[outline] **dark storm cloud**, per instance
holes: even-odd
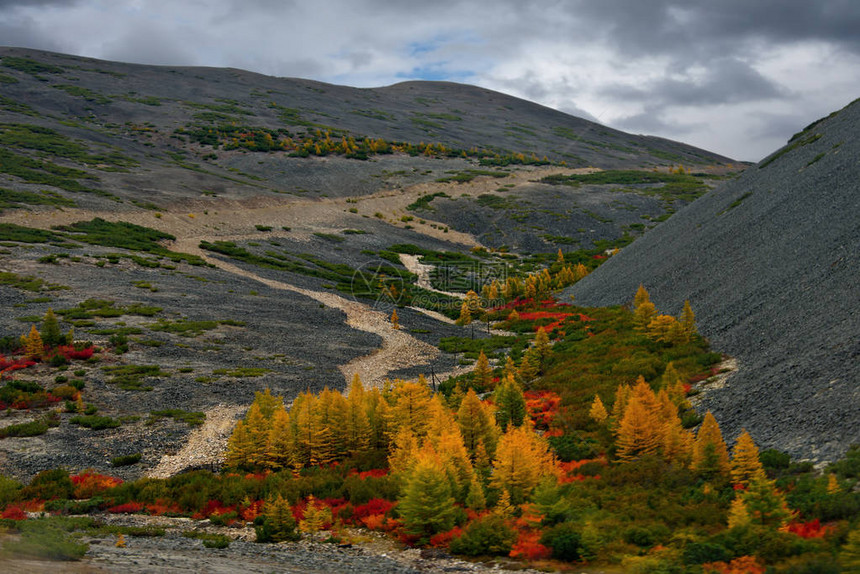
[[[582,1],[566,4],[568,13],[593,23],[606,39],[627,54],[656,53],[671,54],[678,57],[695,59],[712,55],[717,47],[724,54],[745,51],[751,42],[776,43],[796,43],[800,41],[823,41],[836,44],[860,54],[860,4],[854,0],[829,0],[821,1],[797,0],[643,0],[636,2],[621,0],[603,0],[599,2]]]
[[[69,6],[77,4],[83,0],[0,0],[0,10],[18,6],[33,7],[55,5],[65,5]]]
[[[746,63],[733,58],[721,58],[711,62],[700,72],[699,77],[675,78],[662,78],[639,87],[621,84],[609,85],[599,91],[604,95],[622,101],[638,101],[656,105],[711,105],[755,101],[780,97],[785,94],[785,89],[766,78]]]

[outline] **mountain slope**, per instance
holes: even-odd
[[[811,459],[832,459],[860,440],[860,316],[857,309],[860,302],[860,149],[860,102],[856,102],[808,127],[782,148],[734,181],[703,196],[625,250],[571,290],[582,305],[603,305],[629,302],[638,284],[643,283],[660,311],[678,314],[685,299],[691,300],[701,331],[718,349],[739,359],[740,370],[729,378],[725,388],[707,392],[702,406],[712,410],[732,438],[745,426],[764,447],[776,447]]]

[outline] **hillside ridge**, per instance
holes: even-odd
[[[690,299],[702,333],[710,338],[715,347],[739,359],[741,367],[724,388],[707,392],[702,406],[713,411],[731,436],[745,427],[764,445],[816,460],[834,460],[852,444],[860,442],[860,374],[858,370],[860,318],[856,310],[860,295],[860,231],[856,215],[860,209],[860,162],[860,104],[856,101],[796,134],[790,142],[736,179],[704,195],[634,243],[570,290],[582,305],[626,304],[640,282],[647,288],[660,311],[678,314],[685,299]]]

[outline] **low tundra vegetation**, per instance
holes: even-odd
[[[144,479],[127,482],[90,470],[49,469],[25,484],[0,478],[0,505],[5,527],[23,533],[31,528],[51,530],[44,547],[26,551],[70,560],[81,554],[74,533],[91,527],[91,512],[184,516],[218,525],[253,525],[260,543],[295,540],[350,541],[358,528],[388,533],[406,545],[443,548],[457,554],[522,562],[547,570],[587,564],[618,568],[628,572],[837,572],[855,567],[860,550],[859,448],[820,472],[775,450],[760,451],[749,433],[725,438],[713,415],[698,416],[688,402],[701,382],[720,372],[720,357],[696,331],[694,311],[687,304],[678,317],[657,311],[642,287],[630,308],[584,308],[549,298],[520,296],[483,310],[497,326],[518,333],[504,344],[476,348],[476,370],[433,391],[424,379],[391,381],[380,389],[367,389],[356,376],[346,392],[301,393],[288,407],[282,397],[261,391],[230,437],[225,468],[220,472],[194,471],[163,480]],[[27,511],[44,509],[57,516],[39,521],[28,518]],[[230,541],[207,534],[201,544],[218,548]],[[183,418],[183,412],[162,415]]]

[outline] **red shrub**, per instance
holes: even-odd
[[[437,548],[447,548],[451,540],[458,537],[462,534],[462,530],[459,526],[454,528],[446,532],[439,533],[431,537],[429,541],[429,546]]]
[[[27,516],[24,510],[22,510],[19,506],[15,505],[10,505],[0,514],[0,518],[6,519],[17,520],[26,520]]]
[[[156,516],[167,514],[180,514],[183,512],[176,502],[166,501],[162,499],[158,499],[155,503],[150,503],[146,505],[146,512],[151,515]]]
[[[240,517],[247,522],[253,522],[255,518],[261,514],[263,509],[264,501],[262,500],[258,500],[253,502],[245,508],[240,510],[239,513]]]
[[[76,349],[74,346],[68,345],[57,347],[56,351],[60,353],[70,360],[87,360],[93,356],[95,348],[93,347],[89,347],[81,349]]]
[[[510,551],[509,556],[513,558],[521,558],[527,560],[539,560],[549,558],[551,553],[550,549],[540,543],[539,540],[541,535],[541,531],[525,531],[520,533],[519,539]]]
[[[707,563],[702,565],[704,574],[764,574],[765,569],[758,561],[758,559],[752,556],[743,556],[733,560],[729,563],[723,562],[717,562]]]
[[[375,498],[362,505],[354,506],[353,511],[353,518],[357,520],[374,515],[386,515],[396,504],[392,502],[381,498]]]
[[[383,468],[385,469],[373,469],[366,471],[362,471],[360,472],[355,469],[350,470],[347,476],[353,476],[357,475],[362,480],[369,478],[380,478],[388,475],[389,469]]]
[[[108,512],[117,514],[122,513],[138,513],[142,511],[144,507],[144,504],[139,502],[132,502],[134,501],[118,505],[107,509]]]
[[[90,498],[96,495],[104,492],[123,483],[121,479],[97,473],[91,470],[87,470],[77,475],[70,476],[70,478],[75,487],[74,490],[74,497],[78,499]]]
[[[803,538],[809,539],[812,538],[820,538],[826,535],[833,528],[831,527],[821,525],[819,519],[816,519],[808,522],[792,523],[787,526],[787,530],[792,533]]]

